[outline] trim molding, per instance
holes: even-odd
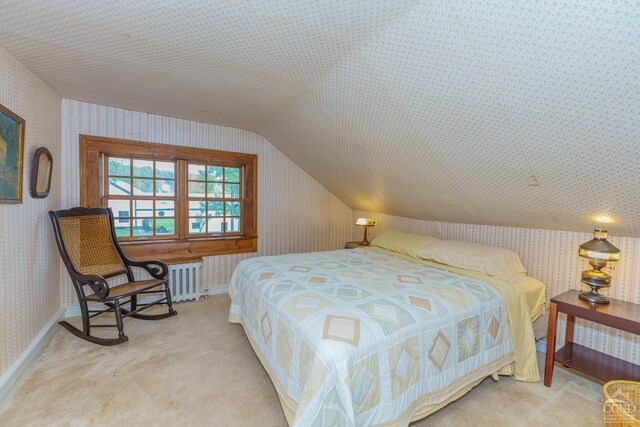
[[[59,320],[65,317],[66,311],[62,308],[49,320],[36,336],[25,350],[13,364],[0,378],[0,403],[4,403],[5,399],[13,392],[15,387],[29,367],[35,362],[51,339],[55,332],[54,328]]]
[[[65,311],[64,316],[65,320],[67,318],[79,317],[81,314],[79,305],[77,306],[69,306],[64,309]]]
[[[217,286],[209,288],[205,288],[201,290],[201,295],[203,296],[214,295],[227,294],[228,292],[228,286],[226,283],[225,285]]]

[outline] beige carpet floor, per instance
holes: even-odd
[[[177,304],[178,316],[156,322],[128,319],[124,327],[131,341],[114,347],[102,347],[78,339],[60,327],[41,356],[24,377],[14,395],[0,407],[0,426],[148,425],[157,426],[286,426],[285,420],[274,388],[246,339],[241,326],[227,323],[228,295],[210,297],[196,302]],[[602,425],[602,386],[571,373],[557,366],[553,386],[547,389],[542,383],[530,384],[517,382],[507,377],[497,382],[487,379],[465,396],[436,413],[412,426],[579,426]]]

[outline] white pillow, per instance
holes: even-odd
[[[526,270],[517,254],[507,249],[477,243],[454,241],[440,241],[424,248],[418,252],[418,256],[454,267],[476,271],[497,277],[509,283],[513,283],[526,276]]]

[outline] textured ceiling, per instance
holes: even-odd
[[[594,215],[607,214],[616,220],[609,228],[612,234],[640,237],[640,3],[633,1],[342,1],[288,0],[253,1],[61,0],[14,1],[0,0],[0,44],[63,97],[250,130],[260,133],[352,208],[423,219],[583,231],[594,228]]]

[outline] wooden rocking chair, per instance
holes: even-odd
[[[170,289],[168,283],[168,266],[160,261],[133,261],[126,257],[117,241],[115,231],[113,215],[110,209],[90,208],[78,208],[49,212],[52,222],[58,248],[76,290],[81,310],[83,331],[64,321],[58,322],[73,334],[88,341],[102,345],[115,345],[129,340],[123,330],[123,318],[128,317],[149,320],[157,320],[178,314],[173,310]],[[91,335],[91,327],[116,327],[118,331],[118,338],[102,338]],[[89,320],[108,311],[115,314],[116,325],[91,325]],[[154,278],[149,280],[136,281],[130,267],[139,267],[144,269]],[[139,312],[158,304],[168,305],[168,313],[148,315]],[[138,304],[138,295],[164,293],[158,300],[143,304]],[[116,286],[110,287],[106,279],[126,274],[128,282]],[[87,303],[103,303],[108,308],[99,310],[91,309]],[[130,310],[122,307],[126,304],[130,304]]]

